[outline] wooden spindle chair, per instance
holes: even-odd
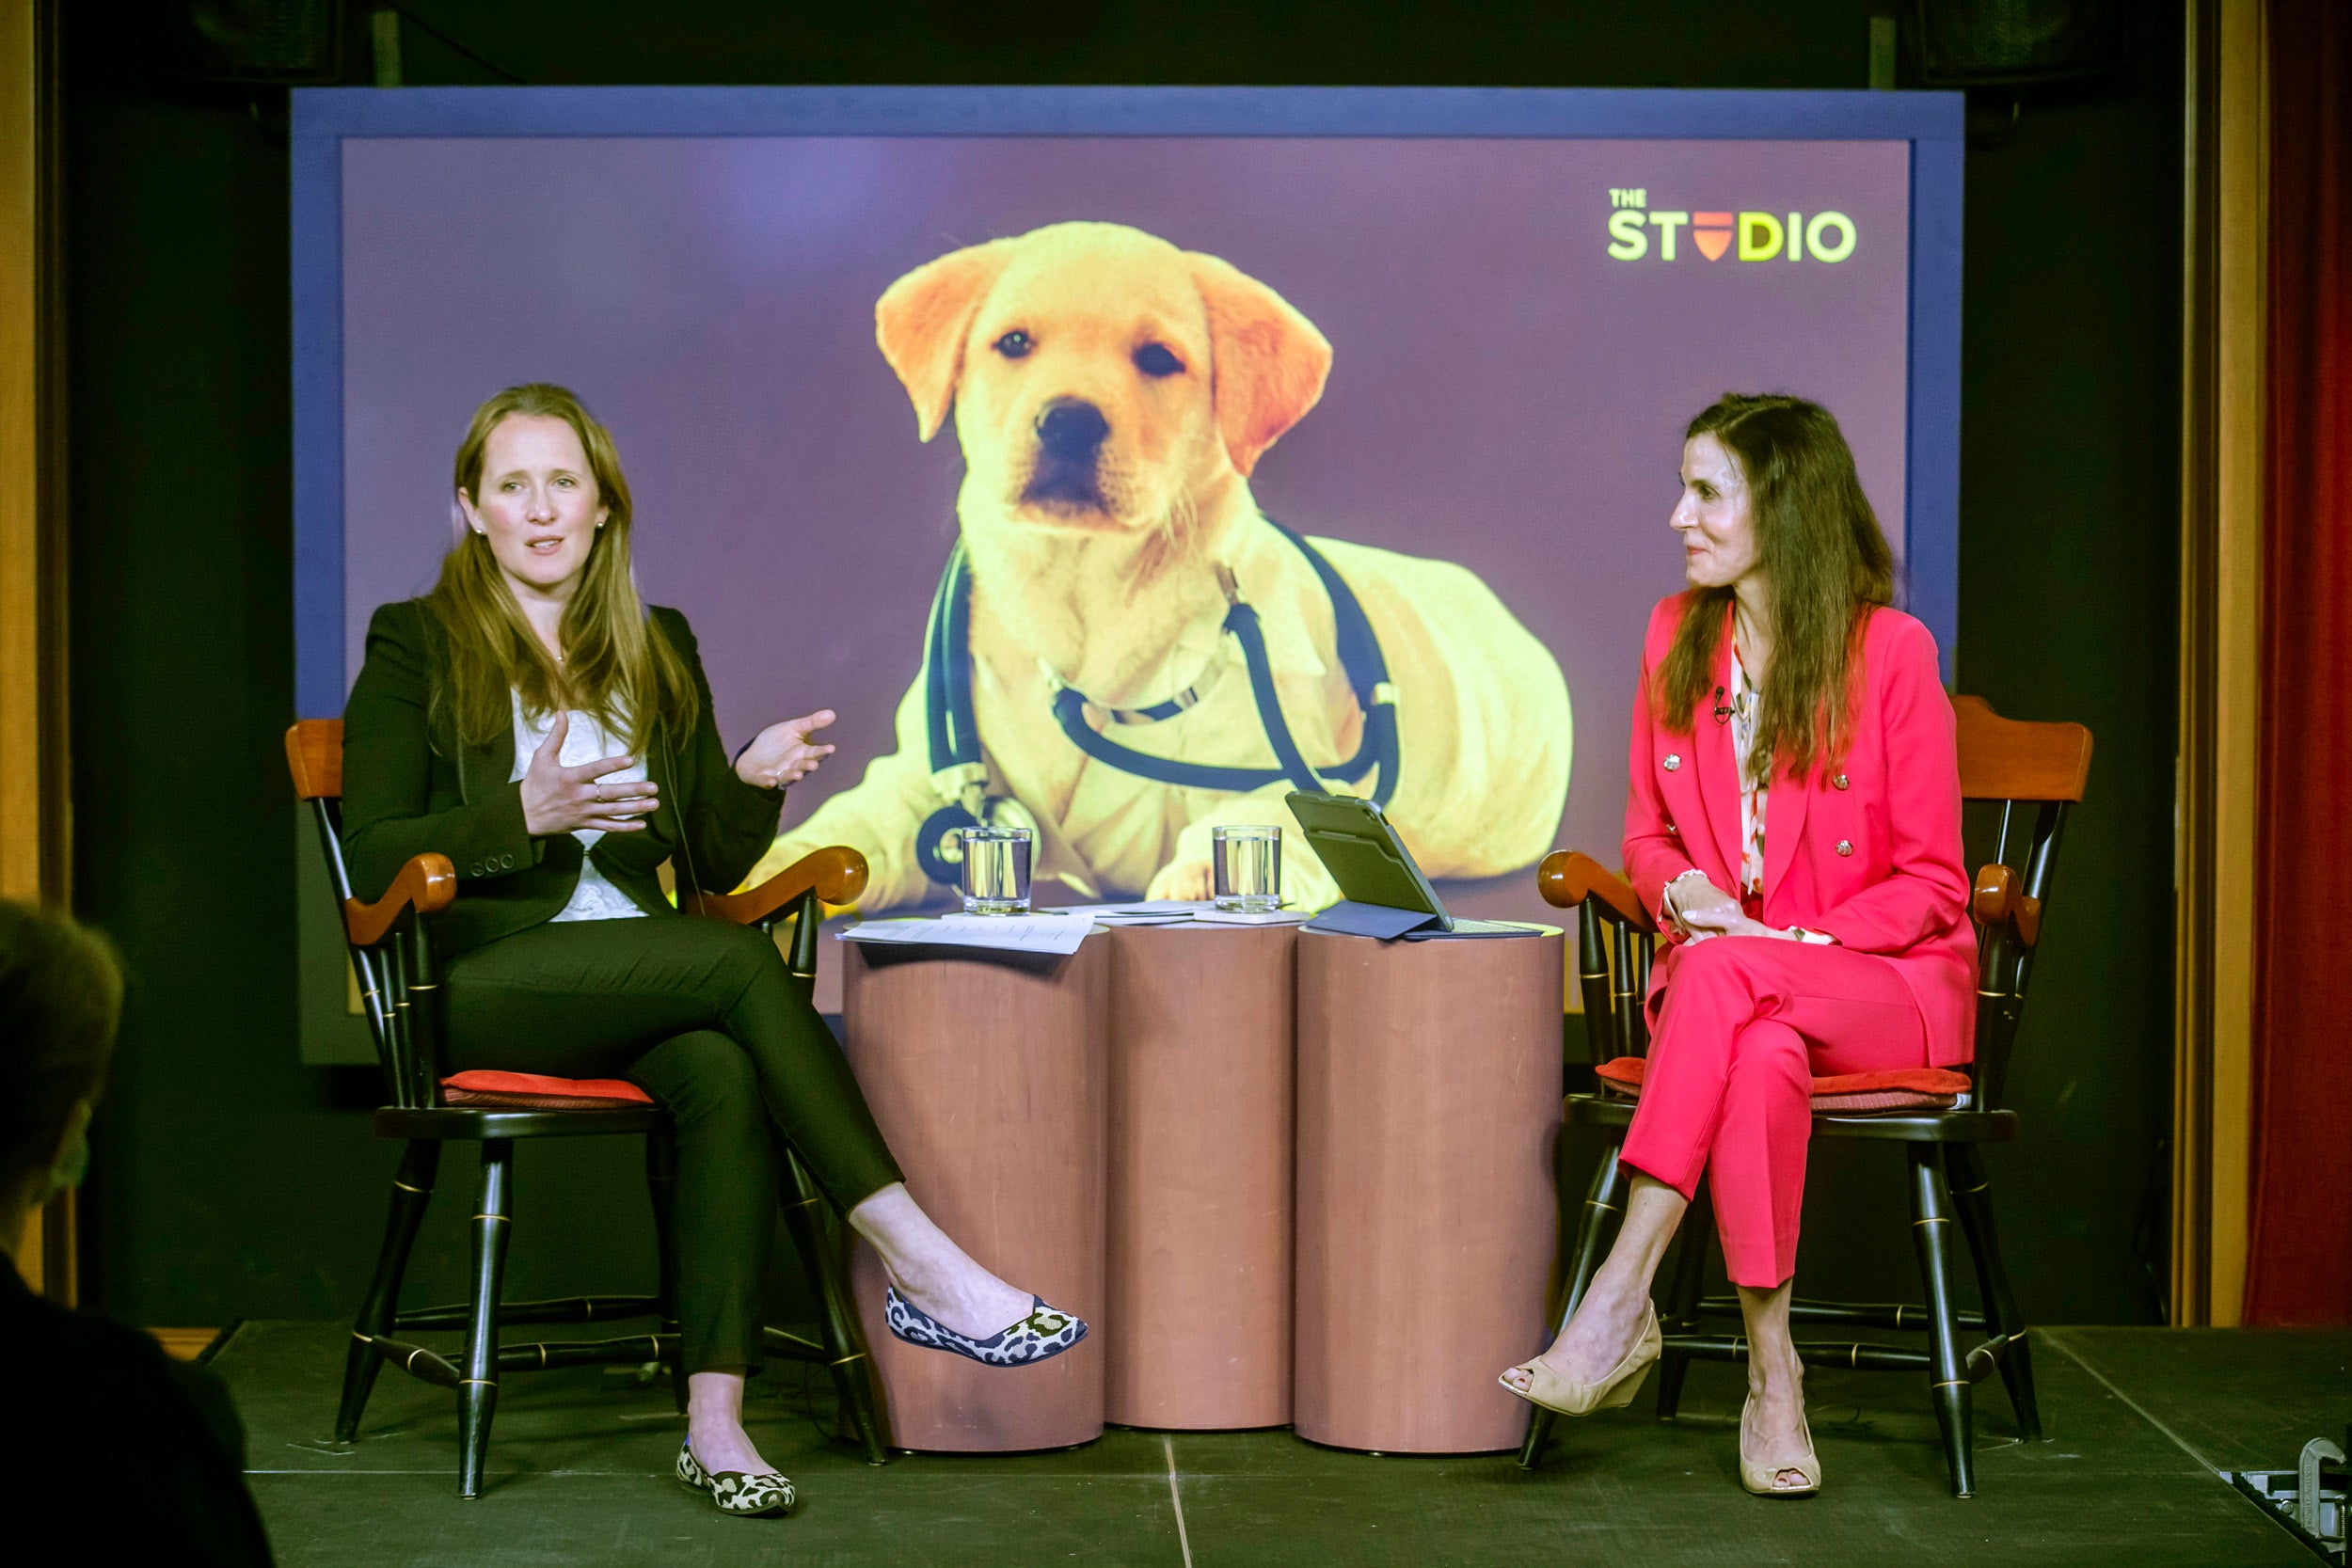
[[[555,1367],[658,1361],[669,1369],[678,1410],[687,1406],[675,1303],[675,1145],[669,1113],[630,1083],[497,1076],[453,1084],[442,1077],[440,977],[429,918],[458,897],[457,879],[448,858],[432,852],[409,860],[382,896],[369,904],[353,897],[341,844],[342,721],[311,719],[292,725],[284,737],[296,798],[310,804],[389,1101],[373,1115],[374,1134],[405,1141],[378,1265],[356,1323],[335,1428],[337,1441],[354,1441],[377,1372],[386,1361],[459,1395],[459,1494],[479,1497],[501,1373]],[[516,1140],[603,1134],[644,1135],[659,1258],[658,1291],[508,1303],[501,1299],[502,1270],[513,1213],[513,1153]],[[784,1220],[818,1299],[821,1342],[770,1326],[762,1333],[770,1355],[829,1367],[847,1418],[871,1464],[886,1462],[889,1437],[875,1399],[872,1368],[821,1194],[796,1154],[785,1149]],[[731,895],[679,886],[682,911],[769,930],[787,913],[795,917],[787,966],[804,987],[813,987],[822,903],[850,903],[866,884],[866,863],[855,849],[830,847],[808,855],[755,888]],[[478,1143],[483,1173],[473,1224],[473,1287],[466,1303],[404,1310],[397,1306],[405,1269],[435,1186],[444,1143]],[[505,1324],[596,1322],[652,1317],[657,1331],[606,1339],[501,1344]],[[402,1336],[413,1330],[464,1330],[464,1350],[456,1362]]]
[[[2083,725],[2006,721],[1979,697],[1954,697],[1963,799],[1998,804],[1994,858],[1977,874],[1971,911],[1979,934],[1979,994],[1973,1063],[1947,1083],[1921,1089],[1919,1074],[1868,1074],[1815,1082],[1813,1137],[1899,1143],[1908,1150],[1913,1236],[1927,1300],[1925,1306],[1794,1301],[1793,1322],[1926,1332],[1928,1348],[1851,1341],[1798,1343],[1805,1365],[1926,1372],[1956,1497],[1974,1495],[1972,1385],[1998,1371],[2025,1438],[2041,1436],[2026,1326],[2003,1268],[1981,1145],[2013,1140],[2019,1120],[2001,1101],[2067,809],[2083,798],[2093,740]],[[1565,1124],[1599,1129],[1607,1145],[1579,1221],[1560,1325],[1573,1314],[1607,1250],[1631,1182],[1618,1157],[1635,1104],[1621,1089],[1637,1086],[1648,1038],[1645,1006],[1656,927],[1628,881],[1587,856],[1571,851],[1550,854],[1538,868],[1539,891],[1551,905],[1580,910],[1580,982],[1601,1092],[1566,1097]],[[1740,1317],[1737,1296],[1701,1293],[1713,1229],[1704,1185],[1683,1222],[1661,1322],[1665,1344],[1659,1370],[1659,1417],[1675,1415],[1690,1360],[1745,1361],[1744,1337],[1704,1331],[1706,1320]],[[1963,1311],[1954,1297],[1951,1220],[1958,1218],[1978,1276],[1979,1309]],[[1534,1411],[1520,1464],[1537,1465],[1556,1418]]]

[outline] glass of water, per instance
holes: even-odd
[[[977,826],[961,832],[961,890],[963,911],[968,914],[1014,914],[1029,912],[1033,830],[1023,827]]]
[[[1269,825],[1231,825],[1213,829],[1214,902],[1219,911],[1266,914],[1279,909],[1281,902],[1280,873],[1281,829]]]

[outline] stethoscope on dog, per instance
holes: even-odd
[[[1355,594],[1324,557],[1302,537],[1275,522],[1277,531],[1304,555],[1327,591],[1333,611],[1337,653],[1364,721],[1359,747],[1347,762],[1319,771],[1306,763],[1282,713],[1259,617],[1242,596],[1230,569],[1217,569],[1229,607],[1221,629],[1240,644],[1260,719],[1278,761],[1273,768],[1224,767],[1178,761],[1133,750],[1094,730],[1085,720],[1089,706],[1125,725],[1172,719],[1198,703],[1200,685],[1149,708],[1122,709],[1093,702],[1055,676],[1052,708],[1061,730],[1088,757],[1154,782],[1183,787],[1243,792],[1285,780],[1301,792],[1322,792],[1328,779],[1352,784],[1376,770],[1379,778],[1371,798],[1384,808],[1394,794],[1400,764],[1395,694],[1376,635]],[[924,821],[916,836],[916,860],[930,879],[952,886],[959,880],[961,832],[979,825],[1037,828],[1033,815],[1015,799],[990,794],[971,690],[970,573],[961,541],[950,555],[934,598],[926,637],[925,676],[931,783],[944,804]]]

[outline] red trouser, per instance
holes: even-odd
[[[1692,1197],[1702,1171],[1708,1171],[1727,1274],[1735,1285],[1771,1289],[1794,1273],[1811,1117],[1808,1106],[1810,1077],[1926,1067],[1925,1022],[1910,990],[1889,959],[1836,946],[1753,937],[1711,937],[1688,945],[1667,985],[1622,1161]]]

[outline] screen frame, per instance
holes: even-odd
[[[1936,635],[1947,684],[1954,678],[1958,618],[1962,265],[1965,98],[1959,92],[1405,87],[613,87],[294,88],[290,135],[296,713],[319,718],[341,714],[348,689],[344,593],[342,145],[346,139],[499,137],[1055,136],[1382,137],[1907,141],[1911,150],[1904,605]]]

